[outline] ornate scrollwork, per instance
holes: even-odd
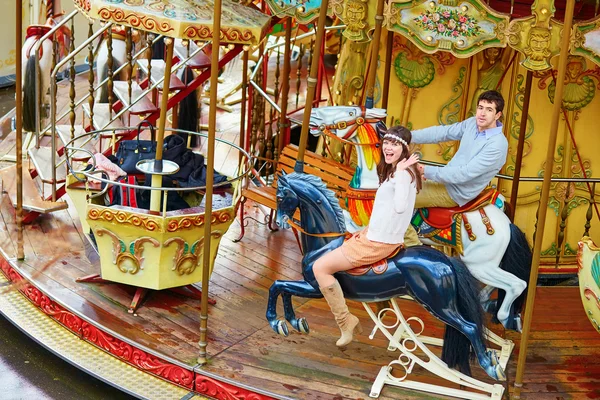
[[[142,256],[144,243],[150,243],[155,247],[159,247],[160,243],[156,239],[149,237],[141,237],[131,242],[129,246],[125,245],[124,241],[119,238],[115,233],[103,228],[101,228],[96,230],[95,234],[100,237],[106,234],[112,239],[113,245],[113,263],[118,267],[121,272],[125,273],[136,274],[141,269],[143,269],[143,263],[144,259]],[[123,262],[128,260],[134,265],[128,269],[122,266]]]
[[[185,217],[171,220],[167,225],[167,232],[175,232],[181,229],[186,229],[192,227],[200,227],[204,225],[205,221],[205,215],[204,214],[191,217]],[[216,224],[227,223],[233,219],[233,215],[231,210],[226,210],[212,213],[211,224]]]
[[[521,64],[526,68],[533,71],[539,71],[551,68],[550,59],[560,52],[560,38],[562,34],[562,23],[552,18],[555,12],[555,9],[553,0],[536,0],[531,7],[533,16],[520,19],[516,19],[510,22],[507,33],[508,40],[508,44],[526,56],[525,60]]]
[[[103,220],[109,222],[116,222],[119,224],[130,224],[134,226],[143,228],[149,231],[156,232],[161,232],[161,228],[159,224],[156,220],[143,216],[118,210],[113,210],[109,208],[90,208],[86,217],[94,221],[99,220]]]
[[[189,275],[194,272],[200,262],[204,247],[204,237],[199,239],[190,246],[184,239],[178,237],[176,238],[171,238],[164,242],[163,247],[169,247],[173,243],[177,244],[177,249],[173,259],[173,265],[172,270],[177,272],[180,276],[185,275]],[[224,233],[218,229],[210,233],[212,238],[219,239]]]

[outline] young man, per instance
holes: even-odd
[[[476,198],[500,170],[506,161],[508,147],[508,143],[502,132],[502,125],[499,121],[504,107],[504,100],[501,94],[496,91],[487,91],[480,95],[475,117],[470,118],[465,121],[446,126],[437,126],[413,131],[413,143],[421,144],[460,140],[460,144],[457,152],[446,166],[440,167],[418,165],[423,177],[423,186],[416,198],[415,208],[432,207],[450,207],[461,206]],[[415,230],[410,226],[406,233],[405,242],[407,246],[420,244]]]

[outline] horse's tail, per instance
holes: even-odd
[[[481,341],[485,343],[483,333],[484,321],[483,312],[479,300],[479,284],[469,272],[466,266],[460,259],[452,257],[450,260],[455,272],[457,285],[457,307],[464,319],[476,325],[481,336]],[[442,350],[442,359],[450,368],[454,368],[466,374],[471,375],[469,360],[475,355],[471,350],[471,343],[467,337],[453,326],[447,325],[444,338],[444,342]]]
[[[108,81],[101,86],[100,93],[98,103],[109,103],[108,94]],[[108,78],[108,66],[109,65],[105,64],[102,69],[99,75],[99,81],[101,82]],[[113,57],[113,65],[112,69],[114,71],[121,67],[122,64],[120,62],[116,57]],[[113,96],[113,101],[115,100]],[[114,80],[114,74],[113,77]]]
[[[197,95],[197,90],[194,90],[179,103],[179,111],[178,128],[184,130],[195,132],[198,132],[199,111],[199,107]],[[194,80],[194,75],[192,69],[188,67],[186,67],[183,73],[182,81],[188,84]],[[189,146],[194,147],[198,145],[198,135],[192,135]],[[179,133],[187,143],[187,134],[183,133]]]
[[[37,106],[36,95],[36,87],[38,83],[37,77],[35,72],[35,68],[37,60],[37,55],[33,54],[28,58],[27,63],[26,62],[23,90],[23,112],[22,123],[23,130],[30,132],[36,132],[36,110]]]
[[[511,223],[510,226],[510,233],[511,231],[510,241],[501,261],[500,266],[501,269],[514,275],[523,281],[528,282],[532,263],[532,252],[525,235],[517,226]],[[524,302],[527,295],[527,289],[525,289],[521,295],[513,302],[513,308],[515,312],[519,312],[522,308]],[[496,302],[496,309],[493,315],[497,315],[498,309],[501,305],[505,296],[504,290],[498,290],[498,298]]]

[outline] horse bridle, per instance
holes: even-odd
[[[363,125],[367,123],[374,123],[379,121],[379,119],[369,119],[365,118],[366,112],[366,108],[361,105],[361,115],[357,117],[350,121],[340,121],[333,124],[323,124],[319,126],[319,130],[326,135],[335,139],[354,146],[369,146],[378,145],[380,141],[371,143],[357,143],[347,140],[354,133],[358,127]],[[335,135],[331,132],[331,129],[345,129],[349,127],[351,127],[346,134],[342,137]]]

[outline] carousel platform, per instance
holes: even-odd
[[[24,331],[57,354],[83,369],[130,393],[143,398],[192,398],[199,395],[222,399],[366,399],[379,369],[397,357],[397,353],[387,352],[387,342],[381,334],[369,340],[372,321],[359,303],[349,302],[353,313],[361,318],[365,333],[343,351],[335,347],[338,330],[324,300],[294,299],[297,313],[307,318],[312,332],[308,335],[293,332],[285,339],[272,331],[264,316],[269,287],[275,279],[300,279],[301,254],[290,231],[270,232],[266,227],[251,223],[240,243],[233,242],[240,232],[236,222],[223,238],[210,283],[209,296],[217,302],[209,308],[209,363],[201,367],[197,363],[199,333],[200,301],[167,291],[154,292],[133,315],[126,310],[135,289],[126,285],[77,283],[76,278],[100,272],[99,260],[89,260],[85,253],[94,254],[78,229],[79,220],[73,207],[40,217],[24,229],[26,259],[20,262],[15,259],[16,246],[15,215],[10,199],[3,195],[0,210],[0,265],[3,275],[0,311]],[[600,338],[586,318],[575,287],[538,288],[529,354],[527,360],[524,392],[528,399],[600,399]],[[441,337],[444,327],[415,302],[402,300],[400,305],[405,315],[421,317],[426,325],[426,334]],[[380,399],[434,398],[430,394],[385,386]],[[512,389],[518,351],[519,335],[511,333],[506,336],[518,344],[508,365],[507,393]],[[440,379],[416,370],[418,380],[433,383]],[[489,381],[476,364],[472,368],[475,378]],[[248,207],[258,220],[261,212],[256,207]],[[496,326],[495,332],[502,335],[503,331]],[[16,284],[8,287],[6,280]]]

